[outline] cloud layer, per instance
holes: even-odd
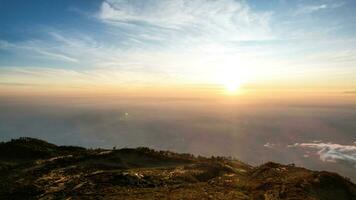
[[[335,162],[344,161],[348,162],[352,164],[356,167],[356,142],[352,145],[344,145],[332,143],[312,142],[314,143],[296,143],[291,147],[295,147],[305,149],[312,149],[317,150],[317,154],[320,156],[320,160],[321,160],[325,162]]]

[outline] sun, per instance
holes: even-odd
[[[236,76],[235,79],[229,79],[222,83],[225,91],[225,93],[230,94],[235,94],[239,93],[240,90],[242,85],[242,81],[238,80]]]
[[[224,85],[226,92],[229,93],[234,94],[232,93],[237,93],[238,91],[241,87],[241,83],[240,83],[233,81],[232,82],[226,83]]]
[[[214,72],[213,77],[215,77],[216,83],[222,86],[222,90],[224,94],[233,95],[240,94],[244,91],[242,91],[244,84],[246,84],[249,80],[250,82],[251,75],[251,71],[249,65],[242,60],[235,57],[227,56],[221,61],[216,69],[215,74]]]
[[[220,75],[219,81],[221,85],[222,85],[224,89],[224,93],[231,95],[234,95],[240,93],[241,90],[243,85],[245,82],[245,78],[244,73],[241,72],[241,70],[234,68],[226,70],[223,71]]]

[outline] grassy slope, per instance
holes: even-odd
[[[69,147],[57,146],[40,140],[29,138],[23,138],[0,144],[0,199],[356,199],[356,186],[346,179],[334,173],[326,172],[317,172],[293,166],[282,165],[275,163],[267,163],[257,167],[253,167],[238,161],[220,157],[214,158],[195,157],[188,154],[180,154],[163,151],[156,151],[146,148],[110,150],[99,149],[95,150],[89,150],[79,147]]]

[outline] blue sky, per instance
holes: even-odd
[[[281,0],[266,1],[262,0],[241,1],[235,0],[144,0],[66,1],[35,0],[31,1],[0,0],[0,83],[7,86],[20,84],[45,85],[51,84],[58,85],[72,84],[83,85],[103,84],[112,85],[169,83],[176,84],[189,83],[194,84],[251,85],[256,84],[287,85],[291,87],[338,87],[354,89],[356,85],[356,18],[354,14],[356,2],[351,0],[319,0],[315,1],[297,0],[293,1]]]

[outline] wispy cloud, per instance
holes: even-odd
[[[235,74],[247,82],[273,80],[280,77],[289,77],[294,74],[293,78],[298,80],[306,74],[324,75],[328,67],[333,69],[329,74],[335,75],[334,71],[342,72],[343,68],[352,67],[355,62],[354,40],[327,38],[335,31],[333,27],[307,26],[308,30],[301,29],[293,23],[289,24],[287,28],[281,24],[274,10],[256,9],[250,1],[228,0],[179,0],[173,1],[151,0],[144,1],[130,0],[104,0],[94,12],[85,11],[84,17],[99,26],[98,30],[88,32],[83,29],[58,29],[51,27],[44,29],[40,38],[29,38],[25,40],[15,41],[0,39],[0,48],[10,51],[22,60],[28,58],[34,68],[27,68],[37,71],[41,67],[45,69],[51,68],[88,73],[100,77],[106,77],[118,82],[123,79],[108,75],[111,69],[112,74],[134,74],[132,79],[145,82],[144,74],[151,80],[165,79],[169,77],[174,80],[206,84],[220,84],[221,76],[228,74]],[[299,12],[315,12],[319,10],[335,8],[343,4],[325,4],[306,5],[298,7]],[[13,61],[15,67],[21,65]],[[302,22],[303,17],[298,16]],[[326,47],[333,45],[332,49]],[[92,74],[94,70],[97,74]]]
[[[58,49],[48,46],[48,44],[44,44],[42,41],[32,40],[24,42],[16,43],[12,43],[2,40],[0,40],[0,49],[4,49],[10,51],[18,52],[19,51],[27,51],[32,53],[33,55],[33,52],[37,53],[37,54],[45,56],[45,58],[49,59],[53,59],[68,62],[78,62],[78,59],[72,57],[62,52],[59,52]]]
[[[277,144],[268,142],[262,146],[265,146],[263,147],[270,148],[274,148],[280,145]]]
[[[101,10],[97,15],[98,19],[108,24],[118,26],[133,26],[136,28],[155,28],[155,34],[158,28],[160,32],[158,35],[163,34],[179,34],[192,37],[199,37],[209,35],[215,35],[210,39],[239,40],[259,40],[270,39],[272,36],[270,32],[269,22],[272,12],[256,12],[251,10],[247,3],[243,1],[227,0],[218,0],[214,1],[204,0],[188,1],[190,0],[164,1],[155,0],[141,1],[117,0],[107,0],[102,3]],[[144,34],[151,38],[157,35],[148,33]],[[226,39],[226,34],[230,35]]]
[[[62,85],[83,86],[87,87],[94,86],[102,86],[137,85],[137,83],[150,85],[164,82],[166,84],[175,83],[180,79],[173,79],[165,74],[160,74],[141,71],[134,72],[117,69],[102,69],[98,68],[77,70],[71,69],[59,69],[53,68],[33,67],[29,66],[25,68],[21,67],[6,67],[2,66],[0,69],[0,85],[9,86],[32,85],[41,86]]]
[[[296,11],[295,14],[298,15],[305,14],[309,14],[320,11],[325,10],[327,10],[337,8],[342,6],[346,3],[342,2],[338,2],[340,3],[327,4],[323,4],[305,5],[300,5]]]
[[[73,62],[78,62],[78,60],[69,56],[61,54],[48,51],[42,49],[34,48],[28,48],[35,51],[45,56],[46,56],[56,59],[64,61]]]
[[[335,162],[344,161],[348,162],[352,164],[356,167],[356,142],[352,145],[344,145],[332,143],[313,142],[311,143],[296,143],[293,145],[289,145],[289,147],[294,147],[306,149],[313,149],[317,150],[317,154],[320,156],[320,160],[324,161],[325,162]]]

